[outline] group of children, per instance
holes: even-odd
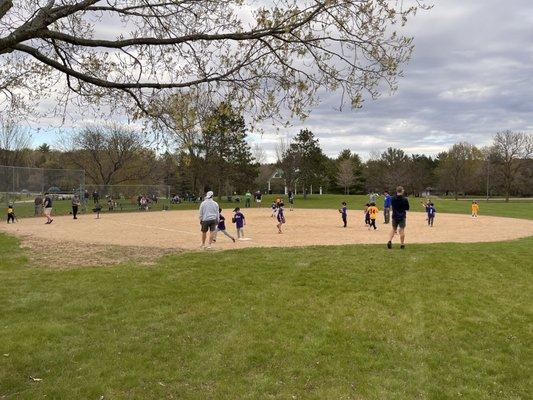
[[[239,206],[233,210],[234,214],[232,218],[232,223],[236,224],[237,235],[237,239],[241,239],[244,238],[244,227],[246,223],[244,214],[241,212]],[[223,209],[219,208],[219,221],[213,237],[213,242],[216,242],[218,232],[222,232],[225,236],[229,238],[234,242],[236,241],[236,238],[226,231],[226,227],[225,218],[222,214],[222,210]]]
[[[372,228],[377,229],[376,222],[379,210],[374,202],[365,204],[364,211],[365,226],[367,226],[369,230]],[[433,227],[436,213],[436,209],[434,203],[428,199],[426,202],[421,202],[422,207],[424,208],[427,215],[426,219],[428,226]],[[341,215],[344,229],[347,227],[347,205],[346,201],[341,203],[341,208],[338,210]],[[479,205],[477,201],[473,201],[471,205],[471,212],[472,218],[477,218],[479,211]]]
[[[365,204],[364,211],[364,216],[365,226],[367,226],[369,230],[372,228],[375,230],[377,229],[376,221],[379,211],[379,210],[374,202],[370,202]],[[339,211],[341,215],[344,229],[347,227],[347,203],[342,201]]]
[[[238,239],[244,239],[244,227],[246,224],[246,220],[244,215],[238,206],[233,211],[232,223],[234,223],[237,231],[237,238],[228,233],[226,227],[225,218],[222,214],[222,209],[219,207],[219,222],[213,238],[213,242],[216,242],[218,232],[222,232],[225,236],[229,238],[234,242]],[[282,225],[285,224],[284,208],[284,204],[281,198],[277,198],[273,205],[272,217],[275,217],[277,222],[278,233],[282,234]]]
[[[369,230],[373,228],[375,231],[377,228],[376,221],[378,216],[379,210],[375,203],[376,202],[365,203],[364,210],[364,217],[365,225]],[[433,227],[436,209],[433,203],[428,200],[424,204],[424,202],[421,203],[425,210],[427,215],[428,226]],[[347,205],[346,201],[341,203],[341,208],[338,210],[341,215],[344,229],[347,227]],[[477,217],[477,210],[476,215]]]

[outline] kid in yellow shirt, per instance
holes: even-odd
[[[11,204],[9,204],[7,210],[7,223],[9,224],[10,222],[14,223],[16,219],[14,211],[14,206]]]
[[[372,202],[368,208],[367,211],[369,213],[370,219],[369,230],[371,226],[372,227],[373,227],[375,231],[377,229],[376,225],[376,221],[379,211],[374,202]]]
[[[473,201],[471,207],[472,218],[477,218],[478,216],[479,208],[479,204],[475,201]]]

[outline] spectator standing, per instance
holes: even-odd
[[[73,219],[77,219],[77,216],[80,204],[80,199],[78,194],[74,194],[71,201],[72,211]]]
[[[390,194],[386,191],[384,193],[384,222],[385,224],[389,224],[390,222],[390,216],[391,202],[391,198]]]
[[[53,203],[52,198],[49,193],[45,193],[44,201],[43,202],[44,215],[48,221],[44,224],[50,224],[53,222],[52,213],[52,209]]]
[[[38,216],[42,215],[42,210],[43,198],[39,195],[38,194],[35,198],[34,203],[34,216]]]

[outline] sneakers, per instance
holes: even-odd
[[[389,241],[387,243],[387,248],[390,249],[392,248],[392,243],[393,242]],[[401,244],[400,247],[400,249],[405,249],[405,245],[403,244]]]

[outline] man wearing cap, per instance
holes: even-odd
[[[201,248],[204,249],[206,248],[205,244],[207,236],[207,232],[210,232],[208,244],[208,248],[210,248],[213,240],[213,236],[219,221],[219,206],[213,199],[213,195],[214,195],[212,191],[208,191],[206,194],[204,199],[200,206],[199,211],[199,217],[201,226],[202,238],[202,243]]]

